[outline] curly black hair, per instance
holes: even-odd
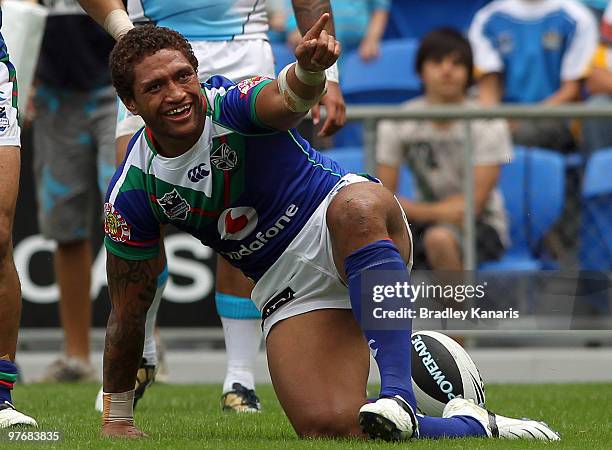
[[[147,57],[163,49],[172,49],[180,51],[186,58],[197,73],[198,62],[188,41],[179,33],[168,28],[145,25],[132,29],[116,43],[109,57],[109,64],[112,82],[120,99],[133,99],[134,66]]]

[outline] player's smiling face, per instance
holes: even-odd
[[[195,71],[187,59],[180,51],[172,49],[163,49],[145,58],[134,66],[133,100],[125,103],[130,111],[141,116],[161,146],[162,153],[166,156],[175,156],[186,151],[196,143],[200,136],[204,127],[205,113],[199,80]]]

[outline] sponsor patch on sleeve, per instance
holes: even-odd
[[[242,93],[241,97],[246,96],[250,90],[262,82],[268,80],[273,79],[268,77],[262,76],[256,76],[251,78],[240,81],[237,85],[238,90]]]
[[[116,242],[123,243],[127,242],[130,238],[131,234],[131,227],[119,211],[117,211],[111,203],[104,203],[104,232],[110,239]]]

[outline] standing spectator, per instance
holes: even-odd
[[[377,149],[378,175],[384,185],[394,192],[397,187],[400,164],[407,163],[412,170],[417,182],[417,200],[398,197],[411,225],[414,245],[414,267],[444,270],[461,270],[463,266],[461,250],[462,226],[466,201],[463,191],[465,131],[462,122],[404,121],[387,120],[379,122]],[[478,261],[495,260],[501,256],[508,241],[508,226],[502,198],[496,187],[500,171],[500,166],[511,159],[511,144],[506,122],[501,120],[480,120],[472,122],[474,150],[474,196],[476,219],[476,240]],[[425,95],[405,103],[403,107],[412,110],[438,105],[459,105],[474,107],[466,98],[466,91],[470,84],[473,65],[469,42],[458,32],[452,29],[443,28],[431,32],[424,37],[417,54],[416,67],[424,87]]]
[[[606,9],[605,13],[602,19],[600,30],[600,42],[593,60],[593,66],[589,77],[587,81],[587,87],[591,95],[587,102],[594,105],[608,105],[612,104],[612,3],[610,3]],[[601,120],[593,119],[583,121],[583,144],[585,152],[589,154],[598,149],[604,148],[612,146],[612,130],[610,126],[610,120]]]
[[[336,37],[342,45],[344,53],[357,49],[362,59],[366,61],[374,58],[378,55],[380,43],[384,33],[388,19],[390,0],[332,0],[331,2],[335,25]],[[294,49],[301,37],[297,29],[294,16],[290,15],[287,27],[289,45]]]
[[[90,363],[89,333],[91,324],[91,300],[90,295],[92,252],[90,240],[92,225],[101,230],[101,224],[91,223],[95,213],[101,217],[101,201],[96,200],[98,192],[105,192],[114,170],[114,135],[117,105],[108,69],[108,57],[114,41],[88,16],[74,0],[44,0],[51,12],[49,16],[41,49],[35,101],[36,115],[34,122],[34,161],[39,205],[39,222],[42,234],[58,243],[54,256],[54,270],[60,293],[59,309],[61,322],[65,334],[64,356],[50,365],[43,377],[43,381],[72,381],[95,379],[95,373]]]
[[[576,0],[497,0],[481,9],[474,18],[469,34],[474,51],[475,66],[479,77],[479,97],[483,104],[496,104],[500,102],[529,104],[538,103],[556,105],[580,100],[581,81],[586,77],[597,40],[595,20],[589,10]],[[576,146],[567,122],[554,120],[515,122],[512,126],[513,139],[516,144],[545,147],[570,152]]]

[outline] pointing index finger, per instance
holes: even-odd
[[[318,20],[306,33],[303,38],[304,40],[317,39],[322,31],[325,27],[330,17],[330,13],[323,13]]]

